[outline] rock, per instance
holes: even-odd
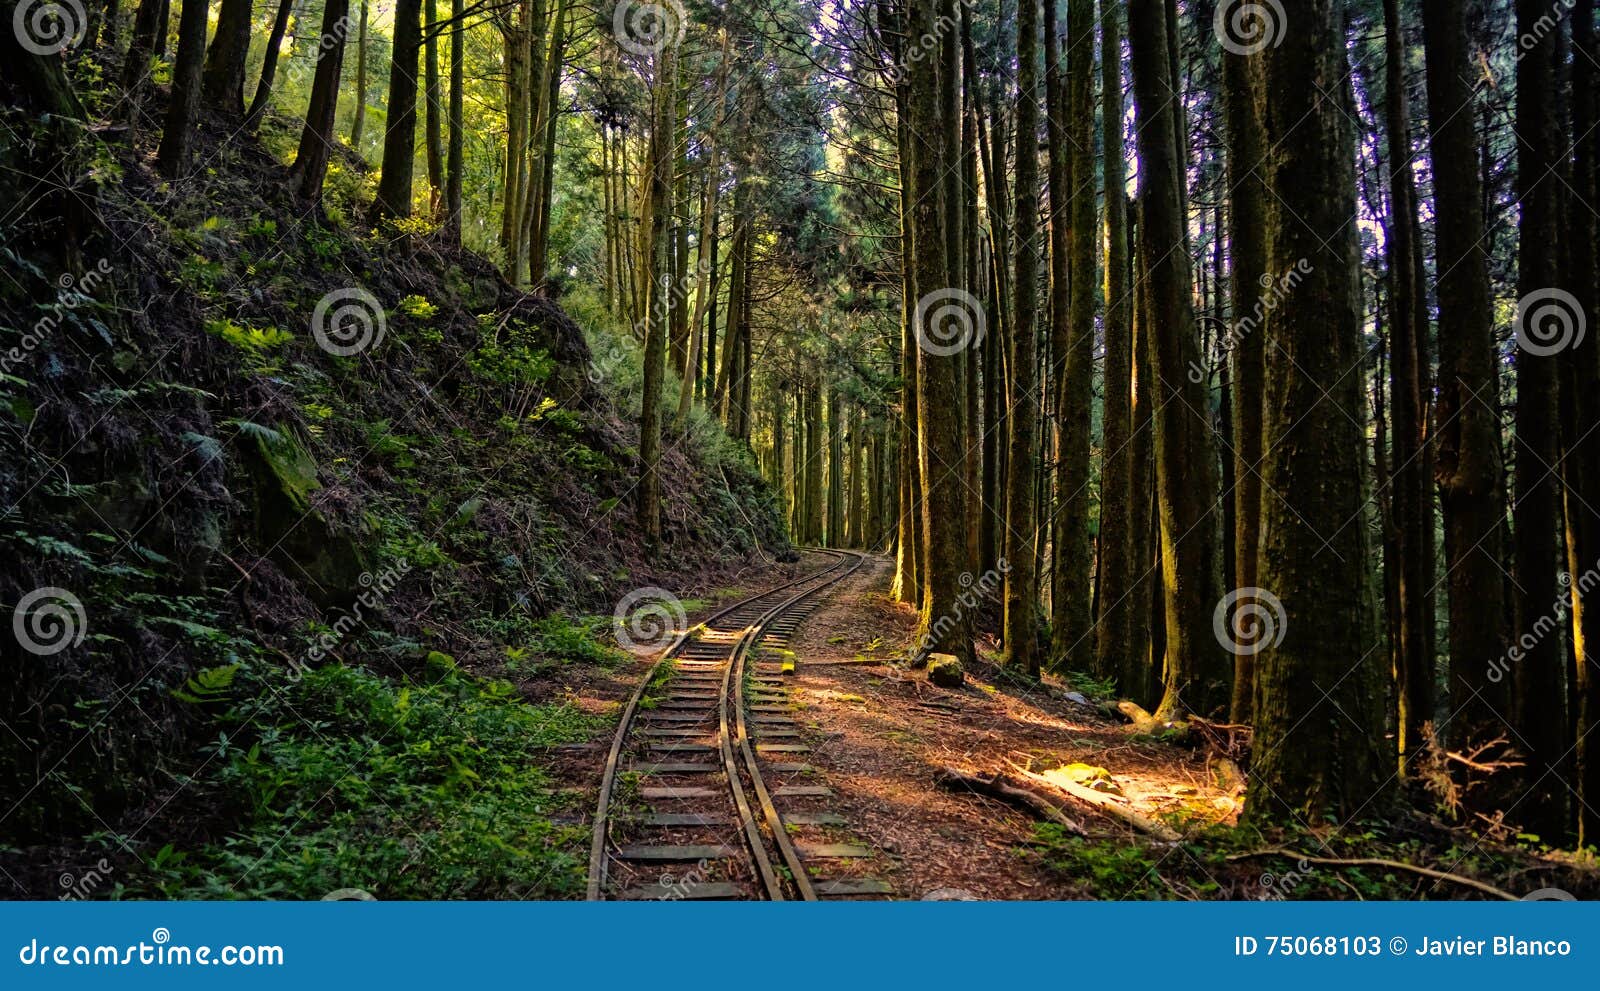
[[[362,592],[362,577],[372,570],[366,547],[350,531],[336,527],[322,511],[314,507],[312,497],[322,488],[314,459],[301,444],[284,434],[259,434],[244,440],[242,456],[249,470],[252,486],[249,494],[256,541],[296,579],[306,579],[308,597],[324,607],[348,605]]]
[[[1067,700],[1077,704],[1087,706],[1091,704],[1087,698],[1079,692],[1073,691],[1069,691],[1064,696]]]
[[[930,682],[937,686],[947,688],[960,688],[964,683],[964,670],[960,662],[955,656],[947,654],[931,654],[928,659],[928,677]]]
[[[921,900],[930,901],[980,901],[979,896],[965,889],[953,888],[939,888],[930,891],[923,896]]]

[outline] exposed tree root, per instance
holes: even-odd
[[[1029,812],[1040,818],[1060,825],[1075,835],[1086,836],[1086,832],[1082,826],[1063,812],[1059,805],[1045,796],[1021,787],[1002,774],[981,775],[967,774],[948,767],[939,769],[934,781],[939,787],[954,791],[964,790],[992,797]]]

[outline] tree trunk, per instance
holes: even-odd
[[[421,47],[420,0],[397,0],[382,168],[376,199],[377,212],[383,217],[405,219],[412,215],[412,193],[414,168],[418,61]]]
[[[1342,7],[1329,0],[1287,0],[1281,45],[1262,54],[1269,99],[1264,106],[1265,140],[1272,153],[1269,182],[1283,208],[1275,211],[1268,258],[1269,271],[1304,275],[1284,289],[1266,324],[1267,351],[1282,358],[1268,363],[1265,378],[1263,487],[1276,495],[1264,505],[1260,568],[1263,590],[1255,602],[1233,602],[1233,638],[1259,631],[1251,776],[1246,808],[1256,821],[1346,821],[1375,807],[1387,776],[1382,748],[1382,676],[1368,584],[1370,562],[1366,542],[1364,356],[1351,101],[1347,84],[1328,91],[1328,80],[1348,80]]]
[[[451,41],[449,59],[450,91],[448,106],[449,135],[446,165],[445,192],[445,227],[452,239],[459,244],[461,239],[463,200],[464,136],[464,0],[451,0],[452,10]]]
[[[439,57],[437,0],[425,0],[424,49],[425,159],[430,192],[430,204],[436,214],[442,201],[442,190],[444,185],[442,84]]]
[[[347,17],[349,0],[326,0],[323,17],[323,34],[331,40],[319,48],[310,102],[294,164],[291,168],[290,183],[294,195],[306,205],[320,205],[324,181],[334,140],[333,135],[346,34],[337,27]]]
[[[355,88],[357,100],[351,134],[351,147],[360,155],[366,119],[368,84],[368,35],[369,7],[368,0],[361,0],[359,20],[358,53]]]
[[[1266,277],[1271,194],[1266,185],[1266,147],[1262,135],[1262,101],[1259,59],[1239,54],[1225,47],[1222,54],[1223,100],[1226,117],[1226,149],[1230,194],[1231,304],[1228,345],[1231,358],[1234,482],[1234,579],[1236,588],[1256,587],[1262,498],[1259,464],[1262,456],[1264,352],[1262,281]],[[1256,644],[1241,644],[1235,659],[1230,719],[1238,724],[1251,721]]]
[[[1190,375],[1200,362],[1192,297],[1190,258],[1185,246],[1184,177],[1173,136],[1185,129],[1173,119],[1180,110],[1169,59],[1164,0],[1131,0],[1129,11],[1131,63],[1137,112],[1144,238],[1149,284],[1157,485],[1165,585],[1166,617],[1165,694],[1157,713],[1161,719],[1177,718],[1190,711],[1208,715],[1227,703],[1228,666],[1213,630],[1213,613],[1221,600],[1222,548],[1214,493],[1218,491],[1205,388]]]
[[[208,5],[200,0],[186,0],[180,14],[178,47],[172,73],[171,92],[165,126],[157,155],[158,171],[170,180],[182,176],[187,169],[192,147],[193,133],[201,95],[200,89],[208,23]]]
[[[641,423],[638,522],[648,555],[655,559],[661,551],[661,456],[666,350],[670,316],[671,296],[661,281],[670,268],[670,243],[668,233],[675,157],[671,145],[676,133],[677,85],[676,44],[668,44],[659,55],[653,97],[654,108],[649,157],[651,218],[647,246],[649,261],[649,305],[644,352],[644,373]]]
[[[1500,712],[1508,710],[1509,694],[1498,667],[1503,649],[1504,609],[1502,557],[1498,389],[1485,246],[1484,206],[1478,169],[1473,54],[1466,31],[1466,7],[1457,0],[1423,0],[1432,170],[1434,176],[1439,310],[1439,383],[1435,410],[1436,470],[1444,516],[1449,605],[1451,739],[1464,747],[1501,737]]]
[[[1133,410],[1132,288],[1130,284],[1125,148],[1123,131],[1124,107],[1121,66],[1122,12],[1120,4],[1105,2],[1101,12],[1102,60],[1102,91],[1105,153],[1103,166],[1107,237],[1106,248],[1106,284],[1102,492],[1100,527],[1100,571],[1095,670],[1120,682],[1134,644],[1145,632],[1127,627],[1128,599],[1134,592],[1138,561],[1133,556],[1132,508],[1134,499],[1131,438]]]
[[[1036,248],[1039,221],[1038,166],[1037,160],[1039,11],[1038,0],[1020,0],[1018,18],[1018,74],[1015,239],[1014,319],[1011,329],[1010,453],[1008,460],[1006,542],[1005,560],[1009,566],[1005,595],[1004,638],[1010,664],[1031,677],[1039,677],[1041,667],[1038,648],[1038,581],[1035,569],[1035,503],[1037,420],[1035,413],[1039,275]]]
[[[207,104],[223,112],[237,116],[244,113],[244,80],[253,11],[253,0],[221,0],[216,31],[204,63],[202,79],[202,97]]]
[[[1518,350],[1516,355],[1515,534],[1516,641],[1521,653],[1511,655],[1515,685],[1513,717],[1521,748],[1527,751],[1523,779],[1528,791],[1514,812],[1525,829],[1552,841],[1566,834],[1566,789],[1559,768],[1570,748],[1566,730],[1562,639],[1544,630],[1556,618],[1558,505],[1556,386],[1561,351],[1576,342],[1571,334],[1564,339],[1548,297],[1560,284],[1559,193],[1565,180],[1557,174],[1564,150],[1555,110],[1557,28],[1546,31],[1540,22],[1550,15],[1541,0],[1517,0],[1515,7],[1520,38],[1516,75],[1517,196],[1520,205]]]
[[[263,63],[256,90],[246,116],[246,129],[253,131],[257,129],[271,96],[278,63],[279,53],[295,0],[280,0],[263,56]],[[344,32],[340,31],[338,42],[342,45]]]

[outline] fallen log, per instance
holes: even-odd
[[[1047,797],[1022,787],[999,773],[988,775],[963,773],[953,768],[940,768],[935,777],[936,785],[947,790],[956,791],[964,790],[994,798],[1033,814],[1037,817],[1058,824],[1076,836],[1087,836],[1082,826],[1063,812],[1060,806]]]
[[[1179,842],[1182,838],[1178,832],[1135,811],[1122,805],[1110,796],[1083,786],[1061,777],[1046,777],[1021,767],[1012,762],[1012,766],[1029,779],[1065,792],[1073,798],[1093,806],[1104,813],[1123,822],[1139,831],[1165,842]]]

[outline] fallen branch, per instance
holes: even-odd
[[[1509,901],[1519,901],[1517,897],[1490,885],[1471,878],[1397,861],[1380,858],[1331,858],[1311,856],[1295,850],[1283,848],[1272,848],[1228,856],[1229,862],[1271,856],[1283,857],[1323,866],[1376,867],[1404,871],[1474,889],[1489,896]]]
[[[1062,778],[1046,777],[1023,768],[1012,762],[1012,766],[1028,778],[1065,792],[1072,797],[1090,805],[1140,831],[1165,842],[1179,842],[1182,838],[1180,834],[1168,827],[1119,804],[1110,796]]]
[[[1021,787],[1001,774],[981,775],[970,775],[948,767],[940,769],[935,778],[936,785],[947,790],[964,790],[994,798],[1030,812],[1038,817],[1057,824],[1078,836],[1087,836],[1083,827],[1064,813],[1058,805],[1044,796]]]

